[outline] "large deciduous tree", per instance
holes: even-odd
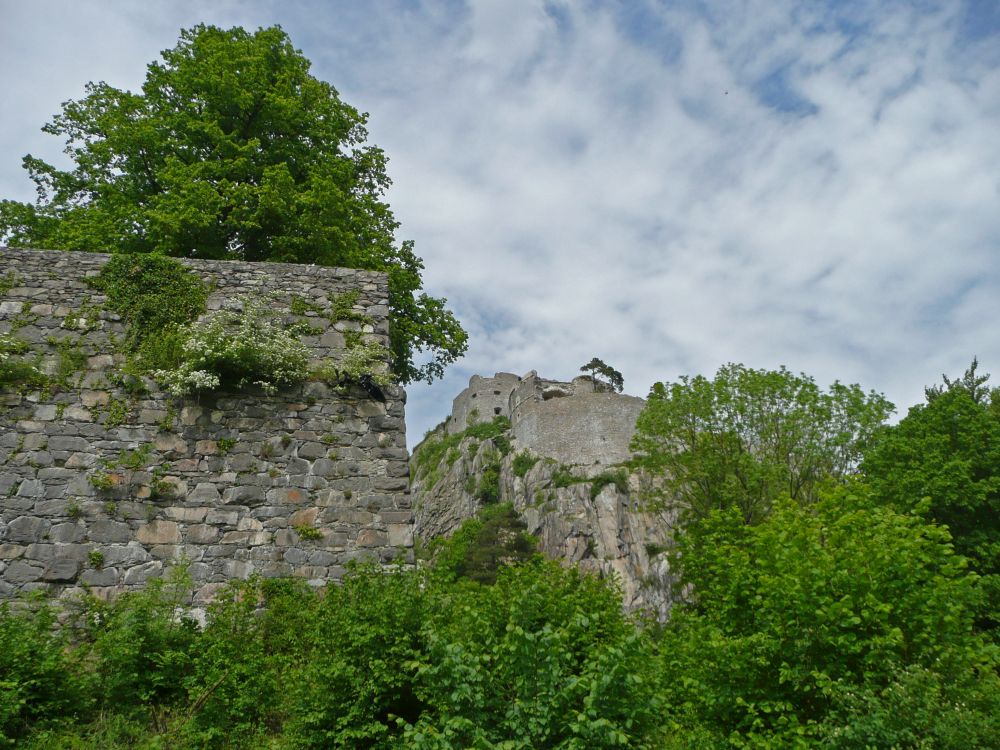
[[[721,367],[714,379],[684,376],[676,383],[656,383],[638,420],[632,446],[635,464],[659,477],[665,494],[679,498],[696,520],[714,509],[738,508],[746,523],[755,523],[765,517],[775,499],[785,495],[805,504],[814,500],[824,480],[840,480],[852,473],[861,457],[861,450],[894,408],[881,394],[863,392],[859,386],[835,383],[823,392],[811,378],[782,369],[775,371],[755,370],[736,363]]]
[[[759,525],[746,525],[736,509],[709,513],[698,535],[681,536],[678,560],[683,581],[690,586],[691,600],[675,609],[661,645],[667,704],[683,707],[686,734],[703,734],[702,744],[688,743],[683,747],[768,747],[797,748],[927,747],[960,749],[996,747],[1000,698],[996,649],[970,631],[976,590],[963,558],[954,553],[947,530],[873,501],[861,483],[848,483],[806,507],[784,500]]]
[[[926,389],[927,403],[912,407],[905,418],[896,425],[886,428],[866,455],[862,466],[867,480],[877,498],[903,512],[915,512],[937,523],[947,525],[954,538],[956,550],[969,558],[973,570],[982,576],[980,587],[984,598],[979,625],[994,630],[1000,625],[1000,391],[989,389],[984,385],[988,376],[977,376],[975,360],[964,377],[953,381],[945,377],[945,385]]]
[[[389,273],[393,367],[401,382],[441,377],[444,367],[466,351],[466,334],[442,300],[420,293],[422,262],[414,253],[412,242],[395,240],[398,223],[383,198],[389,183],[383,151],[366,143],[366,115],[342,101],[333,86],[310,75],[310,64],[278,26],[251,32],[200,25],[182,32],[178,44],[150,65],[141,92],[122,91],[105,83],[88,83],[84,99],[67,102],[43,131],[64,138],[73,167],[65,171],[28,154],[23,162],[38,191],[36,204],[0,201],[0,241],[25,246],[88,251],[155,252],[182,257],[302,263],[370,269]],[[418,363],[419,352],[429,352],[429,361]]]

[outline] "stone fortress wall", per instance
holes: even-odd
[[[519,448],[525,448],[563,463],[580,465],[621,463],[629,457],[629,444],[634,433],[636,421],[645,403],[643,399],[601,389],[590,376],[579,376],[568,383],[540,378],[535,370],[521,377],[508,373],[496,373],[491,379],[473,375],[468,386],[454,399],[452,412],[447,422],[448,433],[454,434],[477,422],[489,421],[498,415],[511,419],[511,430]]]
[[[231,579],[251,576],[301,576],[316,585],[339,578],[350,559],[408,560],[412,559],[412,516],[409,504],[403,389],[384,388],[384,402],[356,386],[341,390],[316,381],[272,395],[220,392],[182,400],[161,392],[148,380],[149,393],[136,393],[118,375],[125,359],[114,346],[126,331],[115,313],[101,309],[103,297],[85,282],[107,261],[107,255],[0,248],[0,330],[28,343],[47,373],[56,372],[66,351],[73,350],[80,365],[58,388],[22,393],[0,391],[0,599],[41,588],[63,595],[87,588],[101,597],[138,587],[176,561],[187,560],[196,586],[195,603],[207,601]],[[372,324],[329,320],[310,309],[303,318],[318,332],[302,338],[319,359],[339,360],[345,353],[344,331],[362,329],[367,338],[388,343],[388,285],[384,273],[286,264],[185,261],[186,265],[212,284],[209,310],[247,293],[267,293],[273,306],[286,312],[294,294],[323,309],[338,295],[358,290],[354,311],[368,316]]]
[[[522,379],[511,373],[496,373],[492,378],[485,378],[478,375],[472,376],[468,387],[455,397],[451,414],[446,424],[448,434],[455,434],[462,431],[471,424],[490,421],[496,416],[510,417],[509,402],[511,393]]]

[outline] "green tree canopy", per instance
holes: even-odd
[[[696,519],[717,508],[737,507],[748,524],[763,519],[776,498],[786,495],[801,502],[813,502],[824,479],[840,480],[852,473],[861,457],[861,449],[894,408],[891,403],[875,392],[864,393],[859,386],[835,383],[823,392],[809,376],[793,374],[783,367],[777,371],[755,370],[736,363],[721,367],[714,379],[684,376],[676,383],[656,383],[638,420],[632,446],[636,465],[660,477],[665,495],[680,498]]]
[[[251,32],[200,25],[182,32],[178,44],[150,65],[140,93],[120,90],[105,83],[88,83],[84,99],[68,102],[43,131],[63,138],[74,168],[65,171],[28,154],[23,162],[39,193],[36,204],[0,201],[0,241],[23,246],[86,251],[154,252],[181,257],[305,263],[385,271],[389,275],[391,341],[395,372],[402,382],[440,377],[445,367],[466,351],[466,334],[442,300],[420,293],[422,264],[410,241],[396,242],[397,221],[382,197],[390,183],[381,149],[366,144],[366,115],[342,101],[333,86],[310,75],[310,63],[278,26]],[[430,361],[418,362],[420,351],[429,353]]]
[[[694,600],[675,610],[661,646],[668,703],[689,709],[688,731],[695,735],[698,728],[715,739],[697,747],[895,747],[992,748],[999,729],[1000,684],[995,673],[997,651],[971,633],[975,578],[965,573],[965,560],[954,553],[947,530],[874,502],[861,485],[839,487],[809,507],[783,500],[760,525],[747,526],[736,509],[712,512],[703,522],[701,534],[681,537],[679,561],[684,582],[692,586]]]
[[[988,376],[976,376],[974,362],[963,378],[952,381],[945,378],[945,387],[927,388],[927,403],[914,406],[898,424],[885,429],[866,455],[862,466],[867,481],[880,500],[903,512],[916,512],[949,528],[958,551],[969,558],[974,570],[983,577],[981,585],[986,601],[982,626],[996,628],[1000,620],[1000,409],[1000,397],[983,386]]]

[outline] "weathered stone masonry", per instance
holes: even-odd
[[[86,355],[84,367],[70,375],[67,387],[50,392],[0,393],[0,599],[43,587],[66,595],[86,586],[101,597],[142,585],[174,561],[187,559],[197,588],[195,602],[208,600],[229,580],[250,575],[302,577],[315,584],[337,579],[350,559],[409,560],[412,554],[412,518],[408,502],[403,389],[386,388],[384,402],[355,387],[342,391],[315,381],[273,396],[250,393],[221,393],[181,400],[158,391],[149,380],[150,393],[134,395],[115,377],[125,358],[114,347],[125,331],[116,314],[99,308],[104,300],[84,279],[97,274],[107,255],[0,248],[0,277],[15,280],[0,300],[0,330],[28,342],[51,374],[59,364],[58,340],[66,339]],[[324,309],[336,295],[358,289],[355,310],[372,319],[363,331],[368,338],[388,343],[388,292],[386,275],[353,269],[188,260],[186,264],[213,285],[209,310],[245,293],[267,293],[279,309],[288,309],[294,294]],[[305,320],[320,332],[303,339],[318,359],[343,357],[344,330],[362,327],[355,321],[332,322],[310,310]]]

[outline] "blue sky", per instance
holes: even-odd
[[[628,392],[644,396],[653,381],[715,371],[725,361],[805,371],[824,385],[838,378],[884,392],[905,411],[941,373],[960,374],[974,355],[1000,380],[1000,195],[1000,2],[836,2],[757,0],[753,2],[517,2],[125,2],[0,0],[0,196],[30,201],[34,193],[19,164],[25,152],[56,159],[62,144],[38,131],[64,100],[80,96],[88,79],[134,89],[159,51],[175,44],[179,29],[200,22],[253,27],[278,23],[345,100],[370,113],[370,139],[387,151],[393,185],[388,200],[425,263],[427,291],[446,297],[471,334],[470,352],[440,383],[409,387],[408,420],[411,444],[442,417],[471,374],[535,369],[548,377],[569,378],[594,355],[622,370]]]

